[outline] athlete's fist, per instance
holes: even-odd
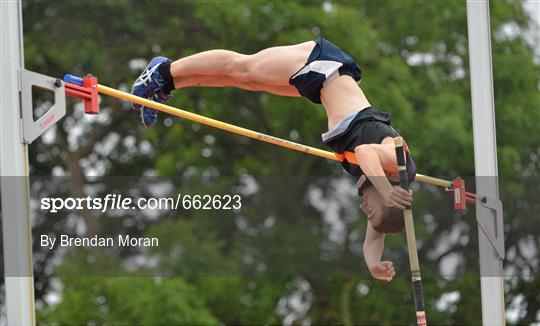
[[[395,275],[395,271],[393,265],[393,263],[389,261],[383,261],[373,265],[370,269],[370,271],[373,277],[379,280],[391,282],[393,278]]]

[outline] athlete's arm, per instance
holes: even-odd
[[[393,187],[387,179],[387,175],[398,175],[394,143],[387,142],[380,144],[366,144],[355,147],[355,155],[361,169],[371,182],[383,198],[386,206],[403,209],[407,206],[411,206],[412,198],[410,193],[399,187]]]
[[[389,261],[381,261],[382,255],[384,248],[384,239],[385,235],[374,230],[370,223],[368,221],[366,230],[366,234],[363,246],[364,257],[367,265],[373,277],[380,280],[391,281],[395,273],[393,263]]]

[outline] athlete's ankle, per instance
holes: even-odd
[[[171,91],[175,90],[174,80],[171,74],[171,62],[165,62],[160,65],[158,69],[160,73],[164,80],[164,85],[163,89],[166,93],[170,93]]]

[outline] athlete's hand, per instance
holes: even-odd
[[[412,195],[410,192],[398,186],[394,186],[391,191],[388,192],[384,197],[384,205],[387,207],[393,207],[401,209],[405,209],[405,206],[411,206],[412,200],[413,200]]]
[[[393,265],[393,263],[389,261],[382,261],[377,264],[372,266],[370,269],[370,271],[373,277],[378,280],[390,282],[393,278],[395,275],[395,271]]]

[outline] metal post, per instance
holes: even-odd
[[[467,0],[468,39],[469,47],[474,145],[476,188],[477,193],[499,199],[498,180],[493,85],[489,17],[489,1]],[[504,302],[504,284],[502,260],[498,256],[483,231],[479,228],[478,232],[479,242],[479,256],[481,279],[482,309],[482,319],[484,325],[505,325]],[[476,209],[477,219],[481,220],[492,234],[497,234],[497,229],[502,223],[498,222],[493,211],[477,204]]]
[[[2,45],[0,52],[1,67],[0,78],[1,82],[0,89],[0,127],[0,172],[1,177],[0,192],[4,256],[4,270],[7,318],[7,325],[35,325],[32,257],[31,226],[29,210],[29,196],[27,148],[21,141],[22,132],[20,111],[21,105],[19,95],[19,72],[23,65],[22,18],[21,1],[0,1],[0,41]]]

